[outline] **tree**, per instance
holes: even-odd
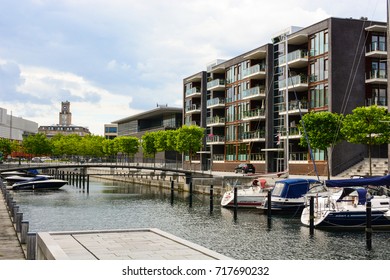
[[[12,149],[12,141],[8,139],[2,138],[0,138],[0,152],[1,156],[0,160],[1,162],[2,158],[6,158],[10,153],[11,155]]]
[[[155,132],[147,132],[141,136],[141,144],[143,151],[144,157],[150,157],[154,159],[154,165],[155,163],[155,156],[158,150],[156,145],[157,133]]]
[[[375,105],[367,107],[359,107],[354,109],[351,114],[346,115],[344,119],[343,126],[341,130],[346,140],[351,143],[368,145],[368,151],[370,171],[369,171],[372,176],[371,155],[371,146],[384,144],[390,142],[390,130],[389,128],[390,116],[386,109]]]
[[[39,133],[35,135],[30,135],[23,140],[23,147],[25,151],[26,152],[30,154],[38,156],[43,155],[50,155],[52,152],[52,147],[51,143],[44,134],[40,133]]]
[[[114,138],[114,141],[116,144],[119,152],[126,154],[128,156],[133,156],[138,152],[139,148],[139,140],[137,137],[129,136],[122,136]]]
[[[303,116],[298,127],[302,135],[300,141],[300,145],[307,147],[310,142],[310,148],[316,149],[323,150],[325,154],[325,159],[327,162],[327,169],[328,179],[330,179],[329,158],[328,153],[328,149],[344,139],[340,131],[342,126],[342,122],[343,116],[335,113],[325,111],[323,112],[312,112]]]
[[[191,167],[191,159],[194,153],[199,152],[202,147],[202,140],[204,136],[204,128],[199,127],[194,125],[188,126],[185,125],[183,126],[177,130],[176,141],[176,150],[182,153],[188,153],[189,155],[190,165]]]

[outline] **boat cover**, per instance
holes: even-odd
[[[325,181],[326,186],[329,187],[341,187],[362,186],[369,186],[367,185],[374,186],[390,186],[390,175],[386,175],[388,176],[377,177],[365,178],[342,179],[336,180],[329,180]]]

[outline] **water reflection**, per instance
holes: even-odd
[[[30,231],[86,230],[101,229],[158,228],[236,259],[382,259],[390,259],[390,234],[386,232],[375,232],[373,236],[373,250],[369,251],[365,250],[365,237],[364,232],[329,232],[317,230],[311,236],[308,228],[301,226],[299,218],[277,216],[273,216],[270,224],[266,215],[262,214],[255,210],[238,211],[236,220],[234,216],[234,211],[220,207],[219,198],[214,198],[214,211],[210,213],[210,196],[197,194],[193,196],[193,203],[190,209],[188,193],[174,193],[174,200],[171,204],[171,190],[135,185],[119,184],[99,182],[91,182],[89,194],[70,186],[66,186],[61,190],[53,192],[15,192],[13,195],[24,215],[24,219],[30,221]]]

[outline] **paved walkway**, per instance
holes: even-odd
[[[225,256],[201,246],[182,239],[158,229],[133,229],[131,230],[82,231],[78,232],[46,232],[38,233],[37,239],[38,249],[38,259],[85,260],[216,260],[231,259]]]
[[[7,209],[6,202],[4,198],[3,194],[0,189],[0,260],[24,260],[25,258],[24,253],[21,246],[16,233],[15,229],[13,225]]]

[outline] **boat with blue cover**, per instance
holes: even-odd
[[[12,186],[12,190],[55,190],[60,189],[60,188],[68,183],[67,181],[58,179],[54,179],[47,176],[43,176],[37,175],[37,176],[29,178],[26,180],[14,183]]]

